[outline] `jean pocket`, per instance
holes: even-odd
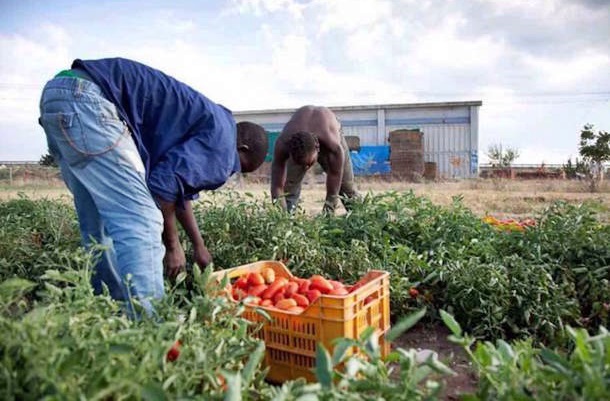
[[[77,162],[85,158],[101,155],[115,148],[124,137],[127,130],[123,124],[118,124],[111,126],[105,125],[101,125],[96,118],[89,118],[81,113],[67,112],[61,112],[59,113],[43,113],[41,117],[41,123],[47,135],[54,138],[62,155],[71,163]]]

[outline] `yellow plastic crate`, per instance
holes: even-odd
[[[390,344],[384,340],[384,335],[390,327],[390,300],[389,273],[384,271],[371,270],[358,282],[364,284],[354,291],[342,296],[322,295],[301,314],[296,314],[275,309],[265,309],[272,318],[271,323],[255,311],[253,306],[246,306],[244,317],[253,322],[264,322],[263,328],[254,334],[266,343],[265,365],[270,368],[267,380],[278,383],[302,377],[309,381],[316,380],[312,370],[315,366],[316,345],[319,341],[332,353],[333,348],[332,341],[340,337],[356,339],[370,326],[374,328],[380,344],[382,358],[390,353]],[[220,271],[214,273],[218,280],[227,275],[230,280],[252,272],[259,272],[266,267],[272,268],[278,277],[289,278],[293,276],[283,263],[276,261],[261,261]],[[369,297],[369,303],[364,302]]]

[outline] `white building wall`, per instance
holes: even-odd
[[[389,132],[398,129],[413,129],[418,128],[423,132],[424,160],[437,163],[439,174],[444,178],[472,177],[478,175],[478,113],[481,102],[457,102],[453,103],[445,103],[363,106],[331,107],[341,122],[344,134],[359,136],[361,145],[388,145]],[[264,110],[258,111],[234,112],[237,121],[249,120],[262,125],[269,131],[280,131],[295,110]]]

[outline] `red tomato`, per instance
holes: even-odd
[[[298,291],[299,287],[298,283],[294,282],[289,282],[285,287],[285,297],[289,298],[290,297]]]
[[[173,362],[177,360],[180,355],[180,350],[181,344],[180,340],[176,340],[172,346],[171,346],[166,355],[166,360],[170,362]]]
[[[316,289],[312,289],[312,290],[307,291],[306,295],[311,305],[313,303],[322,295],[320,291]]]
[[[251,286],[248,290],[248,295],[259,297],[268,287],[266,284],[260,284],[262,285]]]
[[[258,285],[265,284],[265,280],[261,274],[256,272],[250,272],[247,277],[248,284],[252,286],[256,286]]]
[[[233,286],[236,288],[246,289],[248,286],[248,282],[246,277],[244,276],[242,276],[237,279]]]
[[[297,303],[298,306],[305,307],[309,306],[309,302],[310,303],[307,297],[301,294],[293,294],[292,297]]]
[[[311,283],[310,288],[319,290],[321,293],[325,294],[333,290],[333,287],[331,283],[323,277],[319,275],[315,275],[311,277]]]

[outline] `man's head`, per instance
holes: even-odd
[[[319,141],[312,133],[300,131],[293,134],[288,141],[288,147],[289,155],[296,164],[310,168],[317,160],[319,149]]]
[[[255,170],[264,162],[268,149],[268,137],[263,127],[251,122],[239,122],[237,125],[237,146],[239,154],[241,167],[241,171],[245,173],[251,172]]]

